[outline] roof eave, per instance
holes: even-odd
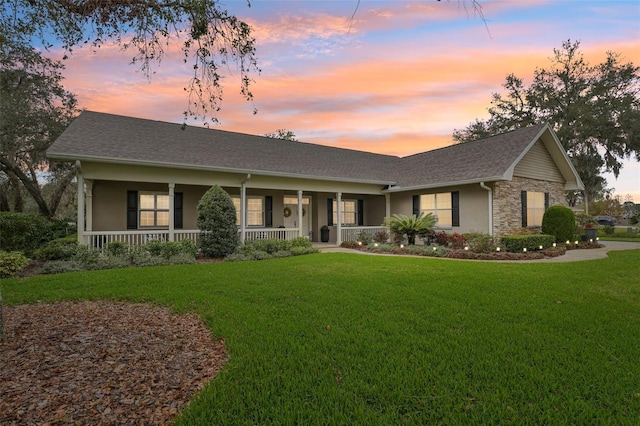
[[[488,177],[454,181],[433,183],[434,184],[418,185],[404,187],[400,186],[393,186],[389,188],[382,191],[384,193],[402,192],[426,189],[430,189],[446,187],[467,185],[474,184],[478,184],[482,182],[503,181],[511,179],[504,175],[498,176],[492,176]]]
[[[186,170],[194,170],[257,175],[277,177],[316,180],[320,180],[336,182],[346,182],[387,186],[396,184],[396,181],[362,179],[334,176],[324,176],[279,172],[242,168],[218,167],[202,166],[187,164],[160,162],[140,160],[115,159],[110,157],[88,156],[79,156],[71,154],[59,153],[48,153],[48,157],[56,159],[71,161],[80,161],[97,162],[111,164],[131,165],[181,169]]]

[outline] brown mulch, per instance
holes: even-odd
[[[224,341],[214,341],[205,325],[194,314],[176,315],[166,308],[144,304],[99,301],[4,306],[5,343],[0,343],[0,425],[52,425],[75,424],[110,425],[121,424],[168,424],[205,383],[214,377],[226,361]]]

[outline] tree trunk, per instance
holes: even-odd
[[[63,195],[65,191],[75,176],[75,170],[59,180],[55,189],[51,197],[49,205],[49,210],[52,216],[54,215],[57,210],[60,203]]]
[[[13,188],[14,197],[13,202],[14,200],[14,212],[22,212],[24,209],[24,200],[22,196],[21,185],[19,180],[17,176],[10,172],[7,174],[9,178],[11,187]]]
[[[4,186],[0,186],[0,212],[9,212],[10,210],[10,206],[7,194]]]
[[[3,317],[2,292],[0,287],[0,343],[4,343],[5,341],[5,337],[4,326]]]
[[[38,206],[41,214],[45,217],[50,219],[53,215],[50,210],[49,207],[44,199],[38,182],[30,179],[17,165],[13,164],[2,158],[0,158],[0,164],[11,180],[13,185],[14,179],[16,179],[15,187],[17,188],[16,194],[18,194],[18,190],[22,187],[31,195]],[[22,208],[19,210],[16,204],[16,211],[23,211]]]

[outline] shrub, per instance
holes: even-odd
[[[29,263],[29,259],[20,252],[18,251],[7,252],[5,251],[0,251],[0,277],[12,277],[17,273],[25,269]]]
[[[290,255],[292,256],[296,256],[310,254],[316,253],[319,251],[318,250],[312,247],[292,247],[290,251]],[[278,252],[281,253],[285,253],[283,252]],[[275,253],[274,256],[275,258]]]
[[[468,234],[464,236],[468,242],[470,250],[475,253],[491,253],[496,251],[497,247],[496,241],[492,235],[486,234]]]
[[[595,217],[588,215],[584,213],[580,213],[576,215],[575,216],[576,226],[584,228],[587,223],[596,224],[598,223]]]
[[[191,264],[196,262],[195,256],[189,253],[183,252],[179,252],[175,254],[168,257],[168,263],[173,265],[180,264]]]
[[[501,237],[501,243],[505,248],[506,251],[511,252],[521,252],[526,248],[528,251],[539,250],[540,246],[544,249],[551,247],[555,241],[555,237],[551,235],[539,234],[534,234],[530,235],[510,235]]]
[[[379,231],[373,236],[373,241],[377,243],[386,243],[389,239],[389,233],[385,230],[381,230],[383,231]]]
[[[437,245],[444,246],[448,245],[449,238],[448,234],[444,231],[440,231],[440,232],[435,233],[434,232],[433,237]]]
[[[239,246],[235,253],[225,257],[225,260],[233,261],[252,260],[261,260],[273,258],[280,258],[305,254],[316,253],[317,251],[310,240],[304,237],[299,237],[291,240],[267,239],[249,241]],[[357,243],[353,242],[352,243],[357,245]]]
[[[394,233],[407,237],[409,245],[414,245],[416,236],[423,236],[429,234],[433,226],[436,223],[436,219],[434,215],[430,213],[426,214],[420,213],[418,216],[414,215],[409,216],[402,214],[394,214],[390,217],[385,218],[384,224]]]
[[[101,254],[99,250],[94,249],[91,247],[84,245],[79,245],[77,252],[73,259],[74,260],[85,266],[90,266],[96,264]],[[93,269],[89,267],[85,269]]]
[[[148,251],[151,255],[155,256],[159,256],[162,254],[163,248],[163,242],[158,240],[150,240],[143,246],[144,250]]]
[[[44,243],[52,239],[51,226],[49,221],[41,215],[35,214],[4,212],[0,212],[0,246],[3,250],[10,251],[21,251],[30,256],[34,251]]]
[[[340,246],[344,248],[354,249],[360,247],[360,245],[355,241],[343,241]]]
[[[298,237],[291,240],[288,240],[289,246],[291,248],[298,247],[302,247],[309,248],[313,247],[313,243],[307,238],[303,237]]]
[[[218,257],[224,257],[234,252],[239,244],[239,240],[236,222],[236,211],[231,197],[221,188],[217,184],[204,194],[197,207],[197,225],[201,232],[199,240],[200,249],[205,256]]]
[[[70,260],[78,253],[78,243],[75,236],[70,236],[53,240],[46,243],[38,249],[34,251],[35,258],[41,261],[62,260]]]
[[[448,244],[450,248],[455,250],[464,248],[466,246],[467,242],[464,236],[460,234],[456,233],[452,233],[454,234],[448,235]]]
[[[366,250],[377,253],[389,253],[396,247],[393,245],[388,243],[385,243],[381,244],[376,244],[368,246]]]
[[[182,247],[178,242],[174,241],[168,241],[161,244],[161,254],[164,258],[168,259],[179,254],[183,253]]]
[[[75,260],[54,260],[45,263],[38,271],[39,274],[55,274],[69,272],[81,271],[85,269],[82,264]]]
[[[289,243],[285,240],[275,239],[271,238],[269,239],[265,239],[257,240],[244,244],[249,247],[252,247],[253,251],[262,251],[271,254],[275,253],[275,252],[287,250],[289,247]]]
[[[188,254],[194,257],[194,259],[197,255],[198,251],[197,245],[193,240],[186,238],[181,240],[177,243],[180,245],[181,251],[183,253]]]
[[[368,245],[372,243],[373,239],[371,235],[365,231],[361,230],[356,237],[357,241],[361,242],[364,245]]]
[[[551,235],[555,237],[555,242],[558,243],[566,241],[568,239],[572,238],[576,228],[576,223],[575,216],[571,209],[564,206],[556,205],[548,208],[543,215],[542,226],[542,230],[543,234]]]
[[[50,222],[51,233],[51,237],[54,239],[64,238],[70,236],[75,236],[77,232],[77,227],[74,221],[69,219],[58,219]]]
[[[613,235],[615,232],[615,227],[613,226],[604,226],[603,229],[605,234],[608,235]]]
[[[251,253],[251,259],[256,260],[264,260],[272,258],[271,254],[267,252],[260,250],[256,250]]]
[[[128,247],[124,242],[118,241],[114,241],[109,243],[105,246],[105,252],[113,256],[123,256],[127,253]]]

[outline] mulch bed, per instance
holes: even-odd
[[[52,425],[75,424],[110,425],[123,424],[168,424],[207,381],[213,378],[226,362],[224,342],[213,340],[209,331],[194,314],[176,315],[166,308],[144,304],[100,301],[48,303],[4,307],[6,342],[0,344],[0,425]]]

